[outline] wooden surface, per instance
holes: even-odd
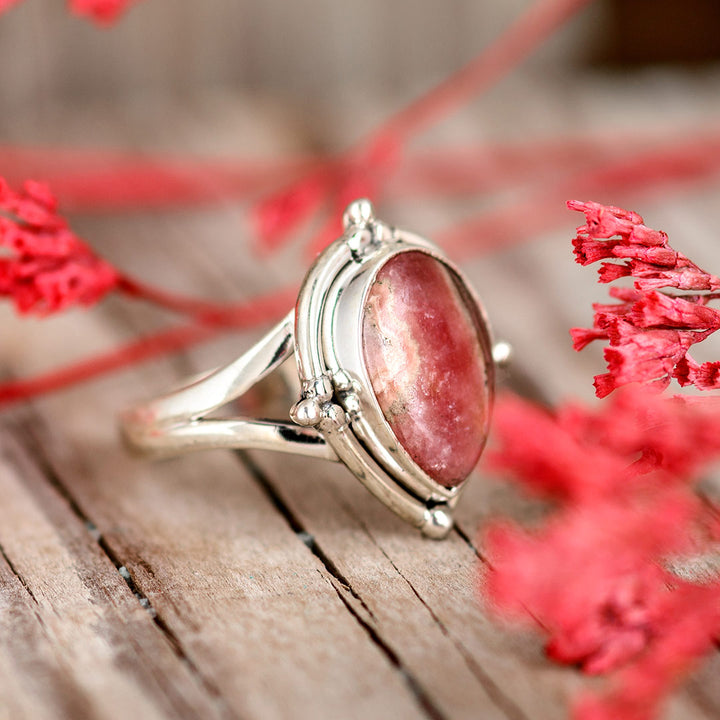
[[[548,720],[565,717],[567,698],[586,681],[574,670],[549,664],[536,637],[506,631],[489,619],[479,599],[479,530],[491,515],[533,513],[506,485],[477,472],[459,508],[457,528],[443,543],[426,540],[387,511],[341,467],[308,459],[214,451],[156,463],[131,458],[119,444],[114,420],[120,409],[162,391],[186,375],[233,359],[258,337],[261,330],[228,335],[183,355],[153,362],[2,413],[0,425],[0,719],[241,718],[245,720],[362,718]],[[603,297],[588,271],[573,266],[568,243],[577,219],[569,214],[565,226],[536,237],[530,229],[527,244],[463,262],[485,301],[498,333],[516,347],[516,363],[507,383],[554,401],[571,394],[591,398],[590,376],[601,369],[600,353],[573,354],[566,336],[569,326],[590,322],[590,301]],[[76,227],[113,263],[161,286],[207,297],[240,299],[300,278],[304,266],[292,249],[272,258],[259,258],[250,252],[247,230],[236,207],[76,219]],[[107,348],[168,321],[164,313],[113,298],[94,310],[41,321],[16,319],[7,307],[2,308],[0,363],[5,377],[25,375]],[[669,77],[648,92],[648,105],[634,104],[628,86],[584,83],[523,88],[525,107],[549,131],[601,129],[606,120],[627,127],[656,116],[652,106],[682,95],[687,102],[672,120],[682,132],[716,102],[716,80]],[[668,230],[677,247],[717,272],[718,185],[712,183],[636,206],[650,224]],[[720,715],[719,660],[714,656],[674,699],[666,716],[675,720],[706,720]],[[409,199],[381,207],[384,218],[428,235],[446,223],[452,206]],[[260,112],[249,120],[246,103],[231,104],[256,134],[226,140],[232,151],[252,146],[255,137],[272,146]],[[499,107],[491,104],[454,125],[460,137],[473,138],[476,126],[500,127]],[[212,128],[190,118],[183,124],[176,116],[164,144],[190,137],[201,148]],[[120,144],[128,140],[127,127],[106,132]],[[276,141],[282,147],[293,130],[285,128]],[[564,113],[569,97],[573,102],[572,119]]]

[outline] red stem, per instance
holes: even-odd
[[[529,232],[534,237],[568,216],[563,203],[568,197],[608,197],[619,203],[617,195],[624,192],[636,197],[653,195],[662,190],[716,175],[720,172],[720,136],[710,137],[697,137],[669,148],[647,150],[615,159],[589,170],[582,170],[562,179],[550,188],[542,187],[528,194],[522,199],[463,222],[435,236],[436,240],[454,256],[469,257],[483,251],[503,248],[527,238]]]
[[[88,381],[94,378],[164,354],[182,350],[209,339],[219,332],[220,328],[216,327],[191,324],[172,328],[144,337],[113,350],[50,372],[19,380],[13,380],[0,384],[0,407],[27,400]]]
[[[504,145],[465,147],[446,147],[414,154],[408,158],[391,182],[388,192],[393,198],[428,194],[435,198],[465,193],[469,194],[486,193],[542,180],[543,184],[565,173],[591,170],[600,163],[605,164],[610,160],[618,161],[638,152],[651,152],[659,148],[666,150],[679,142],[677,128],[673,133],[649,134],[646,129],[640,134],[621,134],[617,132],[570,137],[562,136]],[[690,128],[683,134],[704,137],[716,143],[720,137],[716,128]]]
[[[159,155],[137,155],[123,151],[87,150],[72,148],[48,148],[0,146],[0,162],[3,177],[12,185],[20,185],[27,177],[41,179],[51,185],[65,212],[97,213],[127,209],[212,204],[232,198],[263,194],[297,176],[308,172],[320,162],[318,158],[304,157],[259,160],[245,158],[241,160],[222,161],[210,158],[179,157]]]
[[[127,275],[122,275],[116,288],[121,292],[135,299],[142,300],[169,310],[194,317],[200,323],[209,325],[222,324],[224,318],[229,316],[231,320],[237,313],[236,306],[225,303],[214,302],[181,295],[169,292],[157,287],[143,283]]]
[[[260,161],[241,159],[220,162],[205,158],[150,156],[135,156],[129,153],[97,150],[87,151],[63,148],[0,147],[0,164],[5,179],[18,187],[27,177],[40,178],[49,183],[65,212],[103,212],[154,207],[222,202],[268,191],[269,187],[281,185],[297,174],[310,172],[328,161],[317,158]],[[392,180],[392,197],[430,193],[435,197],[466,192],[488,191],[507,184],[535,180],[539,173],[560,172],[644,146],[666,145],[676,141],[678,132],[649,134],[645,128],[642,133],[590,133],[586,135],[554,137],[526,142],[470,146],[449,146],[415,152],[406,161]],[[687,128],[685,135],[710,136],[717,133],[715,128]]]
[[[202,324],[194,323],[174,327],[143,337],[110,351],[56,370],[29,378],[9,381],[0,384],[0,407],[62,389],[147,360],[183,350],[208,340],[225,330],[250,328],[281,317],[292,305],[296,296],[296,288],[285,288],[269,295],[242,303],[225,306],[222,315],[216,315],[213,320],[207,315]]]
[[[327,160],[311,173],[264,200],[255,208],[260,246],[266,249],[275,249],[284,244],[300,223],[314,217],[325,205],[324,200],[344,193],[347,187],[355,186],[359,177],[371,178],[374,200],[378,199],[384,186],[397,166],[401,150],[411,137],[445,117],[508,73],[564,22],[592,0],[538,0],[495,41],[474,60],[389,119],[361,142],[335,157]]]
[[[593,0],[538,0],[528,9],[503,33],[468,64],[392,117],[376,132],[375,136],[387,134],[401,138],[405,142],[413,135],[444,119],[461,106],[480,94],[511,71],[570,18]]]

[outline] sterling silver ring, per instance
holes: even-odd
[[[235,361],[161,397],[122,414],[121,428],[129,447],[147,454],[164,456],[205,448],[265,449],[320,458],[344,464],[381,502],[432,539],[444,538],[451,529],[454,509],[467,479],[482,453],[488,433],[493,401],[495,367],[489,325],[480,302],[460,271],[428,240],[378,220],[368,200],[355,200],[343,214],[344,233],[316,259],[302,284],[295,309],[252,348]],[[301,395],[289,410],[291,422],[207,416],[243,394],[294,355]]]

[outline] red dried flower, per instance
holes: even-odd
[[[117,20],[135,0],[67,0],[71,11],[79,15],[86,16],[101,24],[109,24]]]
[[[600,489],[601,494],[610,495],[629,489],[630,478],[661,469],[664,473],[660,484],[676,483],[684,486],[696,476],[700,469],[720,453],[720,398],[706,398],[701,402],[691,402],[682,398],[667,398],[659,394],[645,391],[641,386],[629,386],[622,389],[596,408],[589,410],[577,404],[569,403],[558,408],[553,416],[548,416],[555,425],[557,432],[569,437],[579,446],[578,453],[604,452],[621,462],[625,469],[619,476],[606,482]],[[586,486],[588,482],[582,463],[577,463],[573,483]],[[531,410],[524,410],[520,407],[514,411],[521,419],[532,417]],[[499,415],[506,414],[508,402],[504,400],[499,409]],[[550,441],[549,436],[538,438],[537,443],[541,448],[544,440]],[[555,446],[545,446],[545,451],[549,454],[555,451]],[[585,492],[580,497],[593,498]],[[517,474],[518,469],[507,465]],[[555,462],[564,462],[562,457]]]
[[[49,188],[40,183],[27,181],[19,192],[14,192],[0,177],[0,249],[4,248],[7,252],[0,256],[0,296],[12,297],[19,312],[53,313],[74,305],[92,305],[117,286],[120,277],[113,267],[98,257],[70,230],[65,219],[57,214],[57,203]]]
[[[509,473],[529,491],[567,503],[594,502],[610,497],[619,498],[640,488],[645,491],[652,482],[664,488],[672,484],[686,485],[704,464],[720,454],[720,401],[709,398],[703,403],[688,403],[685,399],[664,397],[639,386],[628,386],[592,410],[569,402],[551,413],[512,395],[503,396],[494,413],[493,429],[497,448],[487,453],[487,461],[494,470]]]
[[[19,2],[21,0],[0,0],[0,13],[8,9]]]
[[[700,468],[720,452],[720,403],[709,399],[704,403],[665,398],[635,386],[624,389],[592,411],[572,403],[552,414],[512,396],[499,399],[495,429],[499,446],[490,457],[495,467],[512,473],[523,486],[553,497],[560,505],[532,532],[508,523],[493,523],[486,531],[483,545],[489,564],[482,589],[496,612],[537,625],[547,636],[547,654],[555,661],[579,665],[587,673],[614,673],[608,694],[581,697],[574,710],[576,720],[649,720],[685,674],[712,648],[714,638],[720,636],[720,579],[700,585],[669,570],[670,561],[715,549],[719,534],[717,512],[695,495],[691,481]]]
[[[673,577],[671,591],[661,596],[657,607],[658,613],[663,619],[646,651],[634,661],[615,674],[611,691],[605,695],[585,694],[574,705],[573,720],[651,720],[657,718],[668,695],[687,674],[694,669],[700,659],[714,649],[720,629],[720,591],[717,584],[701,585],[682,582]]]
[[[608,492],[608,482],[619,483],[628,464],[593,441],[587,442],[575,436],[549,412],[508,394],[496,406],[493,421],[493,432],[498,444],[497,449],[487,454],[487,460],[495,470],[509,472],[527,489],[536,494],[545,495],[564,501],[600,496]],[[517,442],[519,436],[523,441]]]
[[[720,374],[715,364],[698,365],[687,355],[691,346],[703,340],[720,328],[720,312],[707,306],[707,302],[715,297],[706,293],[720,289],[720,278],[705,272],[686,257],[669,246],[666,234],[647,227],[636,213],[591,202],[570,201],[567,207],[584,212],[587,222],[578,228],[573,244],[577,262],[583,265],[610,258],[616,262],[602,262],[599,271],[600,282],[611,282],[626,275],[635,278],[634,289],[612,288],[610,294],[622,302],[614,305],[594,305],[595,315],[592,329],[571,329],[575,350],[580,350],[593,340],[608,340],[604,354],[609,372],[595,377],[596,396],[604,397],[621,385],[634,382],[654,383],[658,388],[665,388],[674,377],[683,385],[693,384],[700,389],[720,388]],[[658,291],[659,287],[699,293],[680,296]]]
[[[680,592],[681,582],[660,564],[668,554],[686,550],[690,542],[682,531],[698,520],[702,509],[698,501],[688,493],[665,491],[649,500],[620,503],[613,500],[577,505],[557,514],[538,531],[532,533],[510,525],[493,525],[486,534],[486,551],[491,568],[487,575],[486,591],[495,608],[509,616],[532,617],[549,637],[546,649],[549,657],[559,662],[578,665],[589,674],[603,673],[621,667],[652,647],[676,618],[667,611],[678,604],[667,599],[669,595]],[[720,629],[716,626],[696,628],[705,639]],[[719,584],[715,589],[715,597],[720,601]]]
[[[129,6],[138,0],[68,0],[68,5],[71,11],[79,15],[88,17],[99,24],[109,24],[117,20],[122,13],[126,11]],[[0,0],[0,13],[8,9],[19,2],[21,0]]]

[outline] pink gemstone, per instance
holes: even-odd
[[[486,368],[480,331],[468,300],[459,289],[451,273],[442,263],[418,250],[395,255],[382,266],[368,294],[363,321],[363,348],[365,361],[374,391],[383,413],[399,442],[419,466],[438,483],[446,487],[454,487],[463,481],[475,466],[483,449],[488,408]]]

